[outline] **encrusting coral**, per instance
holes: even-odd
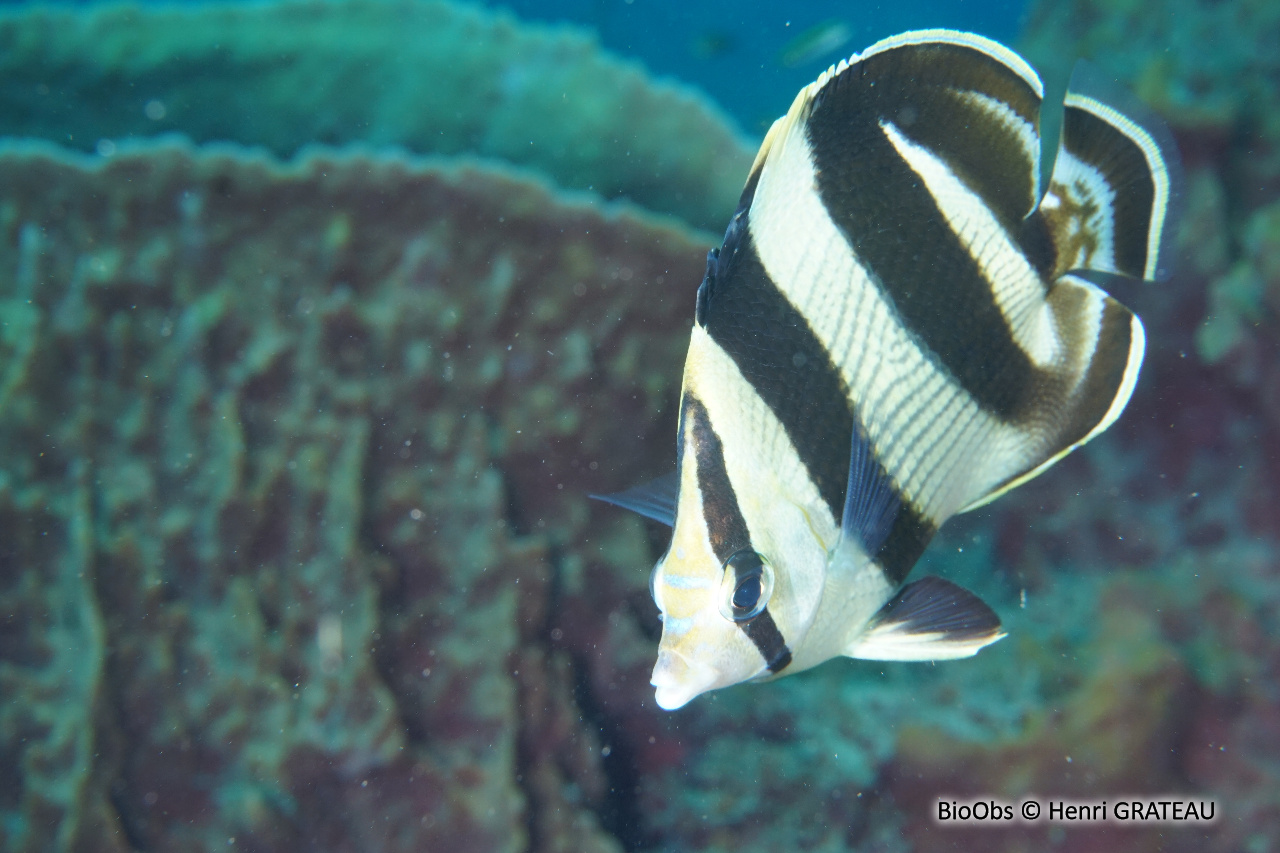
[[[292,0],[276,3],[194,4],[162,7],[107,5],[84,8],[35,7],[11,9],[0,16],[0,135],[47,138],[84,151],[113,146],[123,138],[178,131],[197,142],[226,141],[262,146],[285,158],[310,143],[397,145],[415,153],[482,155],[538,169],[562,187],[593,190],[605,198],[623,197],[717,232],[732,210],[754,152],[710,101],[684,86],[652,81],[638,66],[607,54],[581,30],[518,23],[508,15],[435,0]]]

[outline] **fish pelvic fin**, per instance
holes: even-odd
[[[876,660],[917,661],[967,658],[1005,636],[998,616],[974,594],[944,579],[930,576],[905,586],[873,617],[867,629],[859,635],[844,652],[849,657]]]

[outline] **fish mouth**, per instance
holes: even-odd
[[[650,682],[655,688],[655,699],[659,707],[669,711],[681,708],[697,696],[717,686],[718,676],[715,670],[705,665],[695,665],[676,650],[661,650],[655,665]]]

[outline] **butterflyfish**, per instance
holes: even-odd
[[[1037,73],[1012,50],[979,35],[929,29],[890,37],[828,70],[802,91],[765,137],[720,247],[710,251],[697,299],[679,406],[676,473],[605,499],[673,526],[671,543],[650,577],[663,628],[652,678],[658,706],[674,710],[711,689],[803,671],[837,656],[899,661],[965,658],[1004,636],[998,615],[975,595],[940,577],[905,580],[940,525],[1038,475],[1110,426],[1125,408],[1139,375],[1146,337],[1138,316],[1102,289],[1108,277],[1163,279],[1177,187],[1178,162],[1167,129],[1086,68],[1077,68],[1065,96],[1056,159],[1042,188],[1040,118],[1043,88]]]

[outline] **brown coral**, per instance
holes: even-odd
[[[550,641],[549,597],[581,587],[576,575],[636,571],[633,552],[620,557],[595,547],[639,522],[588,507],[583,497],[665,457],[684,329],[704,247],[679,229],[636,212],[562,200],[541,184],[472,166],[319,154],[287,167],[266,159],[162,144],[94,164],[38,147],[0,154],[0,268],[17,287],[6,292],[0,514],[6,532],[0,610],[10,616],[0,671],[4,686],[0,754],[20,773],[3,805],[16,819],[1,823],[5,849],[225,848],[230,838],[255,849],[418,850],[445,843],[455,850],[613,849],[594,815],[605,795],[598,741],[578,722],[564,650]]]

